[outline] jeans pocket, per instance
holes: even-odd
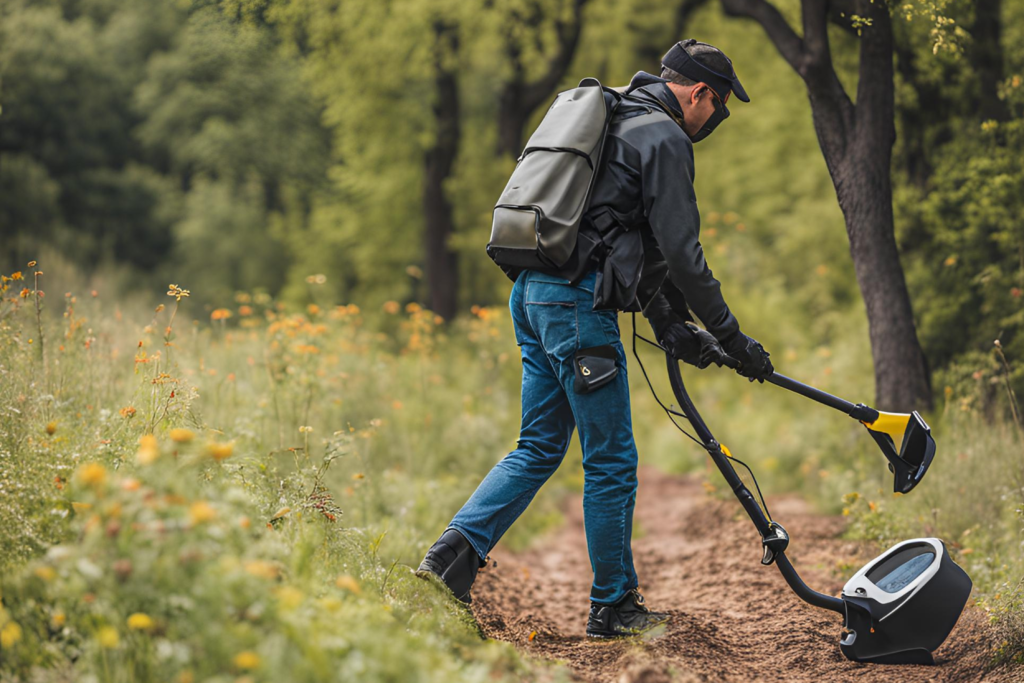
[[[567,361],[579,347],[579,332],[577,298],[578,290],[567,284],[544,281],[529,281],[527,285],[524,303],[528,320],[546,353],[559,361]]]

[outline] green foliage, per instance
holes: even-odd
[[[201,323],[192,319],[193,297],[179,288],[145,297],[147,307],[116,308],[102,297],[67,295],[63,318],[35,315],[37,285],[32,274],[7,281],[0,317],[0,532],[0,680],[229,680],[248,674],[255,680],[338,681],[563,680],[560,670],[522,660],[509,645],[484,642],[464,609],[435,586],[415,578],[411,571],[484,472],[513,445],[518,416],[518,369],[507,314],[485,309],[447,329],[417,306],[365,312],[352,305],[290,311],[264,294],[245,294]],[[557,519],[556,504],[573,478],[567,471],[552,482],[508,539],[518,545]],[[322,296],[315,278],[308,296]]]

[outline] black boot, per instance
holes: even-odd
[[[485,563],[479,556],[465,537],[456,529],[447,529],[429,550],[415,573],[420,578],[429,579],[433,578],[440,579],[459,600],[467,604],[471,603],[470,590],[479,570]]]
[[[614,605],[603,605],[592,602],[586,632],[587,636],[593,638],[616,638],[637,636],[667,622],[670,618],[668,614],[652,612],[645,606],[643,597],[637,589],[632,589]]]

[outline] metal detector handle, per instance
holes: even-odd
[[[775,372],[767,378],[768,382],[798,394],[839,411],[855,419],[869,423],[876,421],[879,417],[878,411],[863,404],[856,404]]]

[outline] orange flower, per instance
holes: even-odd
[[[232,313],[229,309],[223,308],[219,308],[212,311],[211,316],[211,320],[217,321],[220,320],[225,320],[231,317]]]
[[[131,406],[127,406],[119,410],[120,415],[124,418],[130,418],[134,416],[137,412],[135,408]]]
[[[238,312],[240,316],[249,316],[253,314],[253,309],[247,305],[243,305],[239,307]]]
[[[383,305],[383,309],[386,313],[391,314],[397,314],[400,309],[400,304],[396,301],[388,301]]]

